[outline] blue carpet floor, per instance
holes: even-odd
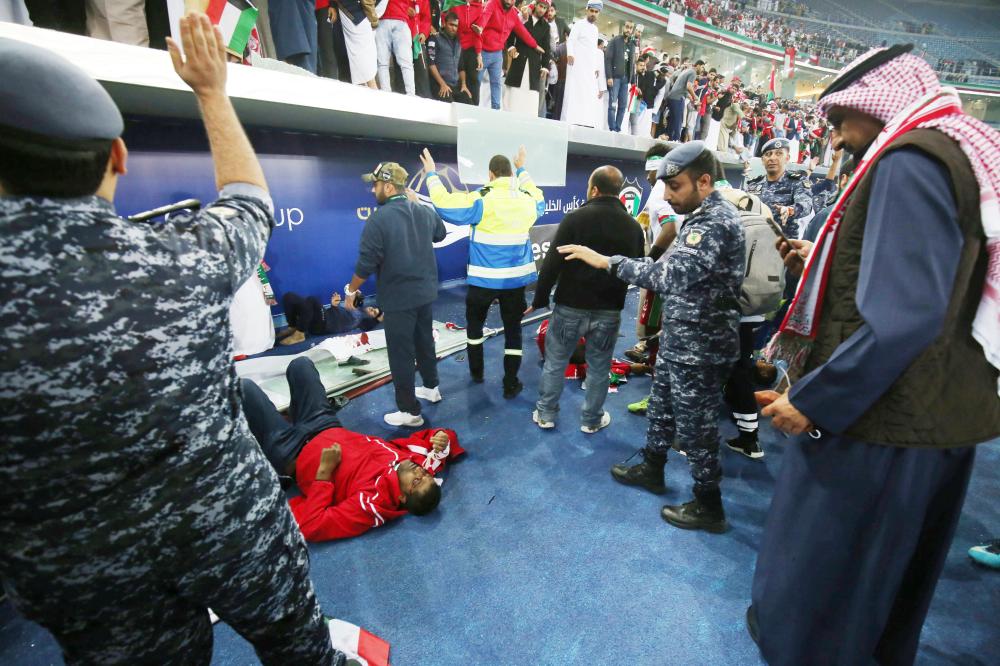
[[[471,384],[462,353],[440,362],[442,402],[424,410],[432,425],[455,428],[469,454],[448,471],[440,511],[426,518],[408,517],[351,541],[311,545],[312,577],[325,612],[364,626],[392,643],[391,658],[396,666],[552,664],[761,664],[743,621],[758,543],[785,440],[765,425],[761,431],[767,458],[756,463],[723,449],[724,494],[731,530],[722,536],[673,529],[659,519],[660,505],[688,500],[691,482],[684,459],[672,456],[667,469],[668,494],[661,498],[613,483],[607,468],[635,452],[644,442],[645,419],[626,413],[625,405],[644,396],[650,379],[637,378],[607,400],[612,427],[589,437],[578,430],[582,395],[578,382],[568,380],[557,429],[543,432],[531,423],[531,413],[540,369],[533,325],[525,328],[524,394],[509,402],[500,397],[501,341],[486,343],[487,379],[484,385]],[[918,664],[1000,664],[1000,573],[974,566],[965,554],[968,547],[1000,534],[1000,442],[981,446],[961,522],[922,635]],[[17,617],[7,603],[0,612],[0,664],[61,664],[56,643],[42,629]],[[391,387],[383,387],[350,403],[341,413],[347,428],[395,437],[380,420],[383,413],[394,410]],[[217,626],[213,665],[256,664],[252,648],[226,626]],[[436,306],[435,319],[464,322],[463,291],[444,292]],[[626,316],[617,350],[619,354],[633,342],[634,318]],[[635,312],[635,293],[631,291],[625,315]],[[733,426],[724,421],[723,436],[733,436]]]

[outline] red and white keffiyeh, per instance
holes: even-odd
[[[903,54],[873,69],[843,90],[832,93],[820,99],[817,110],[824,114],[833,107],[846,107],[872,116],[885,123],[885,127],[866,152],[845,189],[837,199],[808,259],[794,299],[768,351],[768,357],[785,358],[792,376],[799,376],[815,334],[823,302],[823,296],[837,240],[837,230],[846,210],[846,202],[875,160],[890,143],[909,130],[927,128],[939,130],[956,141],[969,159],[980,189],[981,218],[985,233],[989,263],[981,299],[973,325],[973,336],[980,343],[989,362],[1000,369],[1000,133],[964,113],[956,91],[941,86],[933,70],[923,59],[909,54]],[[858,58],[843,71],[848,71],[882,49],[877,49]]]

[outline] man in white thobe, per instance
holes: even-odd
[[[601,94],[606,90],[606,81],[599,78],[603,54],[597,49],[598,35],[596,20],[603,6],[602,0],[590,0],[587,5],[587,16],[574,24],[567,40],[567,65],[564,98],[561,119],[572,124],[595,127],[601,110],[600,103]]]

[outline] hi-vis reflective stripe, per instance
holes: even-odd
[[[486,339],[486,337],[483,337],[475,339],[469,338],[467,338],[467,344],[474,345],[478,345],[483,343]]]
[[[491,278],[498,279],[520,277],[531,274],[535,272],[535,264],[532,262],[524,265],[508,268],[491,268],[472,265],[468,265],[466,274],[470,277]]]
[[[521,246],[529,241],[529,234],[495,234],[486,232],[476,229],[472,237],[472,241],[486,245],[505,246]]]
[[[523,351],[520,349],[504,349],[504,355],[517,356],[523,356]]]

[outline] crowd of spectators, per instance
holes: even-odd
[[[800,58],[812,58],[815,62],[821,59],[840,64],[846,64],[865,51],[868,46],[846,38],[836,36],[828,30],[811,30],[803,21],[796,21],[793,17],[803,17],[809,14],[809,8],[801,3],[778,0],[757,0],[756,4],[743,0],[723,0],[719,2],[709,2],[705,0],[658,0],[657,4],[664,8],[756,40],[795,48]]]
[[[532,3],[515,0],[471,0],[457,5],[451,0],[325,0],[269,0],[256,3],[259,10],[257,26],[242,56],[230,54],[231,59],[262,67],[274,67],[336,79],[349,83],[434,99],[486,106],[634,134],[682,140],[702,137],[714,147],[746,157],[767,140],[781,135],[791,139],[801,162],[826,153],[827,127],[809,107],[792,100],[778,100],[760,85],[749,91],[740,79],[706,64],[700,65],[645,47],[640,26],[627,22],[622,35],[600,36],[593,62],[604,65],[598,103],[584,115],[567,113],[567,106],[584,103],[572,95],[564,95],[571,56],[567,43],[574,16],[565,21],[556,7],[542,0]],[[868,46],[839,38],[831,31],[812,31],[794,17],[813,16],[806,4],[789,0],[659,0],[659,6],[752,38],[795,48],[799,60],[850,62]],[[145,23],[125,33],[107,34],[87,3],[27,3],[31,18],[37,25],[156,47],[162,45],[168,28],[165,12],[153,11],[147,2]],[[940,61],[939,67],[952,82],[998,72],[987,61]],[[133,20],[142,22],[142,0],[123,0],[123,4],[139,4]]]
[[[829,129],[825,120],[815,112],[811,104],[799,101],[775,98],[773,92],[761,85],[749,87],[737,76],[720,73],[708,63],[672,57],[657,65],[663,92],[654,103],[651,133],[661,139],[684,142],[696,139],[703,140],[714,150],[735,155],[745,162],[751,157],[759,157],[764,144],[772,138],[787,138],[790,142],[790,155],[793,163],[829,162]],[[655,55],[647,53],[639,58],[655,59]]]
[[[1000,68],[987,60],[961,60],[939,59],[935,69],[939,72],[944,80],[955,82],[968,82],[971,77],[1000,77]]]

